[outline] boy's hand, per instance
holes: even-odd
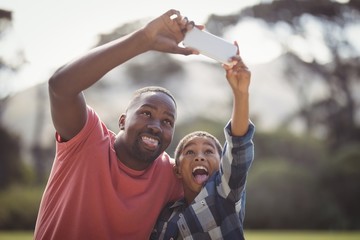
[[[248,93],[248,91],[250,83],[251,73],[247,66],[244,64],[239,54],[239,50],[237,42],[233,43],[236,45],[238,49],[237,51],[237,55],[231,58],[231,60],[233,64],[234,65],[230,66],[223,64],[223,67],[226,71],[226,77],[234,93],[234,94],[239,93]]]

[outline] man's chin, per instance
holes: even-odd
[[[150,164],[154,162],[159,156],[160,154],[156,152],[157,153],[150,154],[152,155],[146,154],[142,154],[142,156],[140,158],[142,162],[145,162]]]
[[[135,154],[136,154],[138,159],[143,162],[145,162],[149,164],[153,163],[162,153],[165,150],[160,149],[160,145],[156,148],[147,148],[143,146],[141,146],[136,149],[137,150],[133,149]]]

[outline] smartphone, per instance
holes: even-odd
[[[204,30],[201,30],[195,27],[186,32],[183,42],[183,46],[193,48],[199,51],[199,53],[215,60],[224,64],[231,65],[232,63],[228,60],[233,56],[235,56],[237,52],[237,47],[233,44],[229,42],[224,39],[210,33]]]

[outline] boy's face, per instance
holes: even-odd
[[[184,189],[185,193],[188,191],[199,193],[201,189],[211,175],[219,169],[220,155],[217,150],[215,142],[211,138],[195,136],[185,143],[182,151],[179,156],[178,161],[176,168],[177,176],[182,179]]]

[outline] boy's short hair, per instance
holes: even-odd
[[[178,160],[181,153],[183,149],[185,144],[190,140],[195,137],[199,137],[208,138],[214,141],[219,155],[221,158],[222,150],[222,146],[217,138],[215,137],[211,134],[205,131],[195,131],[188,134],[181,139],[177,146],[174,154],[175,162],[176,166],[178,164]]]

